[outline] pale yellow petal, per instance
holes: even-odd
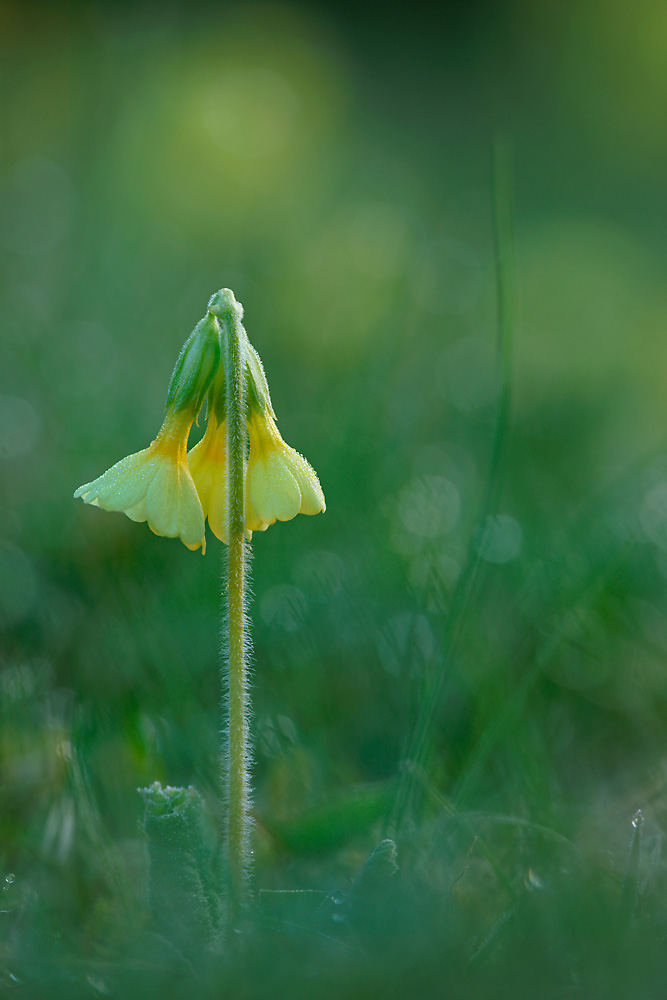
[[[178,462],[164,460],[149,487],[146,497],[146,511],[149,527],[157,534],[167,537],[180,537],[188,547],[201,543],[204,537],[204,520],[202,508],[193,482],[186,466]]]
[[[258,460],[248,468],[248,497],[260,521],[272,524],[277,519],[283,521],[292,519],[299,511],[301,504],[301,493],[295,478],[285,463],[280,452],[273,452]]]
[[[124,512],[129,518],[136,522],[142,522],[147,520],[147,516],[145,498],[133,507],[126,509]]]
[[[264,531],[269,527],[269,523],[266,521],[261,521],[253,507],[249,497],[247,487],[245,501],[246,511],[245,520],[246,526],[249,532],[256,531]]]
[[[326,507],[324,496],[316,473],[304,457],[293,449],[288,449],[288,454],[285,455],[285,460],[296,480],[301,492],[301,503],[300,512],[311,516],[325,511]]]
[[[200,544],[205,553],[205,527],[203,511],[195,488],[192,480],[184,475],[182,478],[179,511],[179,536],[184,544],[191,549],[198,548]]]
[[[224,478],[224,470],[221,470],[219,475],[212,484],[209,499],[209,504],[207,512],[209,526],[214,535],[221,541],[228,544],[228,536],[226,520],[226,503],[225,498],[226,492]]]
[[[138,504],[145,496],[156,470],[156,465],[149,448],[122,459],[94,481],[78,488],[73,496],[82,498],[84,502],[93,504],[109,511],[123,511]]]

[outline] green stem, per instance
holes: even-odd
[[[234,930],[249,893],[251,849],[249,714],[250,710],[248,683],[249,634],[246,613],[247,555],[245,537],[245,510],[244,487],[246,454],[246,422],[244,332],[241,323],[241,309],[230,293],[228,307],[219,315],[226,363],[226,412],[228,432],[227,491],[228,535],[226,595],[227,641],[224,683],[227,696],[227,723],[223,740],[223,762],[226,799],[225,838],[228,881],[227,889],[229,931]]]

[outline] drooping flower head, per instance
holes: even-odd
[[[146,521],[155,534],[180,538],[189,549],[205,548],[205,518],[215,536],[228,543],[227,482],[228,429],[226,420],[225,375],[221,358],[221,326],[232,309],[239,324],[244,311],[229,289],[222,289],[210,299],[206,317],[197,325],[179,355],[168,390],[166,415],[160,432],[148,448],[122,459],[97,479],[78,488],[74,496],[106,510],[121,511],[135,521]],[[240,325],[245,372],[246,420],[248,439],[239,446],[248,448],[245,477],[245,526],[247,537],[254,531],[265,530],[277,520],[289,520],[298,513],[315,514],[325,510],[325,501],[317,476],[305,458],[285,443],[277,428],[269,391],[261,360]],[[206,402],[207,424],[203,438],[187,453],[189,430]]]

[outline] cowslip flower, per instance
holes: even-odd
[[[300,513],[312,515],[325,511],[326,507],[324,496],[316,473],[304,457],[286,444],[279,432],[269,407],[263,412],[251,410],[248,428],[250,446],[246,479],[246,525],[251,530],[264,530],[277,520],[288,521]]]
[[[236,317],[245,374],[246,418],[249,452],[245,468],[245,533],[247,538],[279,520],[291,520],[297,513],[314,514],[325,511],[325,501],[317,476],[307,460],[284,442],[278,430],[262,363],[240,322],[244,310],[228,289],[222,289],[210,299],[206,316],[197,325],[182,348],[171,378],[166,401],[167,411],[162,428],[148,448],[124,458],[91,483],[83,484],[73,495],[108,511],[122,511],[134,521],[146,521],[154,534],[180,538],[189,549],[205,548],[205,519],[216,537],[228,545],[227,510],[227,410],[225,370],[221,355],[221,328],[232,313]],[[187,446],[190,429],[206,400],[208,425],[200,442],[188,453]]]
[[[214,413],[210,413],[205,434],[199,442],[188,454],[188,461],[190,470],[205,518],[208,517],[209,526],[216,537],[225,543],[229,542],[225,514],[225,474],[227,451],[227,429],[226,422],[218,423]]]
[[[306,460],[284,442],[269,411],[264,414],[252,413],[248,426],[250,449],[247,467],[245,491],[245,516],[246,532],[249,538],[252,532],[265,530],[277,520],[290,520],[299,513],[314,514],[325,511],[325,500],[315,472]],[[204,514],[214,535],[223,542],[228,543],[225,498],[225,472],[227,449],[227,422],[218,423],[212,413],[205,433],[200,441],[188,454],[188,461]]]
[[[85,502],[109,511],[123,512],[131,519],[138,522],[147,521],[150,528],[155,534],[167,537],[178,537],[190,550],[205,549],[204,517],[200,500],[187,463],[187,442],[194,415],[192,408],[177,410],[169,408],[159,433],[149,447],[122,459],[95,480],[78,488],[74,494]]]

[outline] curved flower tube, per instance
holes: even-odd
[[[190,472],[198,494],[204,517],[208,517],[209,526],[217,538],[226,543],[228,542],[225,507],[225,473],[227,457],[227,432],[226,421],[218,424],[212,412],[209,417],[205,434],[199,442],[188,454]]]
[[[189,408],[176,411],[169,409],[158,435],[148,448],[122,459],[95,480],[78,488],[74,494],[85,502],[109,511],[121,511],[134,521],[147,521],[150,528],[155,534],[167,537],[178,537],[191,551],[201,547],[205,552],[205,535],[203,510],[187,462],[187,440],[193,420],[193,410]]]
[[[188,461],[192,477],[196,487],[204,514],[214,535],[228,545],[228,532],[226,520],[225,481],[225,473],[227,457],[227,422],[218,423],[215,416],[211,413],[204,436],[188,454]],[[260,522],[249,501],[246,485],[246,521],[247,537],[251,538],[252,530],[265,530],[269,524]]]
[[[287,445],[281,436],[268,408],[264,413],[252,412],[248,425],[250,447],[246,480],[247,502],[246,523],[249,530],[263,530],[277,520],[286,521],[301,513],[312,515],[322,512],[326,509],[325,499],[316,473],[304,457]]]
[[[325,510],[325,500],[315,472],[302,456],[284,442],[269,411],[262,415],[253,411],[248,426],[250,446],[246,477],[246,526],[248,537],[254,531],[264,531],[277,520],[290,520],[299,513],[316,514]],[[188,454],[189,466],[205,516],[213,533],[224,543],[229,543],[226,520],[225,473],[227,457],[227,423],[219,423],[211,413],[205,434],[200,441]]]

